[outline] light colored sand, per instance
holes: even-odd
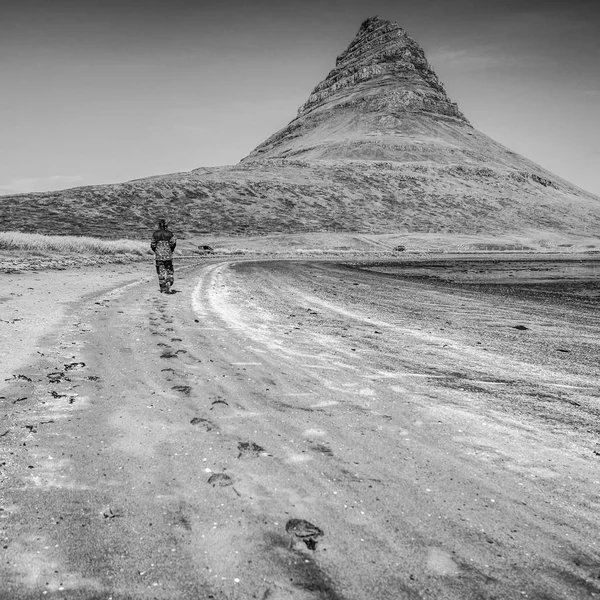
[[[323,261],[228,261],[176,267],[176,294],[161,295],[148,268],[84,271],[37,280],[40,307],[56,292],[61,315],[44,339],[34,337],[45,357],[22,372],[32,378],[6,384],[0,440],[2,486],[0,552],[0,597],[22,600],[58,592],[88,600],[95,598],[268,598],[272,600],[438,598],[442,599],[543,597],[584,600],[598,593],[597,510],[597,318],[585,303],[556,303],[554,298],[504,295],[395,278]],[[305,519],[325,532],[314,550],[288,534],[290,520]],[[91,291],[85,298],[68,303],[61,285]],[[68,376],[52,382],[62,364]]]
[[[134,265],[129,266],[115,265],[60,271],[51,271],[17,274],[0,274],[0,375],[3,380],[15,373],[20,366],[31,363],[41,351],[42,340],[70,314],[72,307],[86,295],[153,275],[146,264]]]

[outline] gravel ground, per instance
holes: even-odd
[[[12,364],[1,392],[0,598],[168,599],[374,599],[587,598],[600,595],[600,554],[598,546],[598,319],[593,276],[579,267],[577,281],[532,284],[526,275],[544,264],[519,265],[521,286],[497,276],[502,267],[482,264],[479,281],[463,281],[475,267],[453,261],[451,267],[390,266],[307,261],[217,261],[178,270],[175,295],[159,295],[153,276],[133,265],[108,285],[89,270],[79,274],[95,290],[71,302],[37,342],[39,353]]]

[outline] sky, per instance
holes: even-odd
[[[207,5],[201,0],[0,0],[0,195],[124,181],[147,176],[185,171],[204,166],[235,164],[266,138],[292,120],[312,90],[334,66],[336,58],[354,38],[363,19],[377,15],[396,22],[419,42],[450,96],[475,127],[505,145],[582,188],[600,195],[600,1],[591,0],[221,0]]]

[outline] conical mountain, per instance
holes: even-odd
[[[335,68],[313,91],[306,102],[299,108],[297,118],[254,150],[248,158],[296,157],[308,160],[345,158],[387,160],[404,160],[423,153],[423,149],[412,142],[414,136],[429,138],[431,143],[448,137],[447,128],[454,128],[468,135],[473,129],[457,107],[448,97],[442,84],[427,61],[423,49],[397,24],[375,17],[365,21],[350,45],[337,59]]]
[[[420,45],[397,24],[376,16],[363,22],[353,41],[337,59],[335,67],[322,82],[317,85],[308,99],[299,109],[295,119],[256,148],[245,160],[264,158],[293,158],[305,160],[335,160],[346,159],[448,165],[485,163],[538,171],[542,169],[505,148],[474,128],[447,95],[444,87],[428,62]]]
[[[29,231],[117,236],[146,236],[158,216],[167,217],[181,234],[244,234],[280,232],[331,231],[386,233],[430,233],[492,235],[518,234],[533,237],[549,234],[595,236],[600,228],[600,198],[579,189],[496,142],[474,128],[447,95],[419,45],[396,24],[376,17],[364,21],[350,46],[338,57],[334,70],[312,92],[294,120],[266,140],[237,165],[147,178],[125,183],[0,198],[0,217],[6,229]]]

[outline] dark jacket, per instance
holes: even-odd
[[[153,232],[151,248],[155,254],[155,258],[157,261],[162,260],[172,260],[172,255],[176,245],[176,237],[169,229],[159,229]]]

